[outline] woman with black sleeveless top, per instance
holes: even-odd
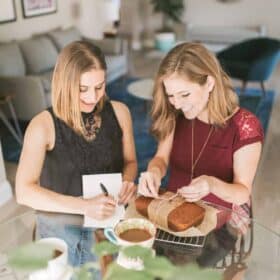
[[[108,100],[105,92],[106,72],[106,64],[104,56],[99,48],[87,42],[72,42],[62,50],[57,61],[53,76],[52,87],[52,107],[34,117],[27,128],[22,152],[16,178],[16,193],[18,202],[33,208],[37,210],[37,234],[41,237],[58,237],[63,239],[67,242],[69,249],[69,260],[72,265],[80,265],[95,258],[91,253],[93,229],[89,229],[54,223],[54,219],[61,213],[84,215],[100,220],[110,217],[114,214],[116,202],[112,196],[101,195],[88,199],[82,199],[82,175],[87,174],[116,173],[122,173],[123,183],[119,196],[119,203],[126,204],[132,199],[136,191],[136,187],[133,183],[137,173],[137,167],[131,117],[128,108],[122,103]],[[47,216],[45,212],[53,212],[58,214]]]

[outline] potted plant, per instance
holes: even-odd
[[[151,4],[153,5],[153,11],[156,13],[162,13],[162,28],[156,32],[155,39],[155,44],[158,49],[162,51],[168,51],[174,46],[176,38],[175,37],[175,33],[172,28],[174,22],[180,23],[182,14],[184,10],[185,5],[184,4],[184,0],[151,0]]]
[[[173,280],[200,280],[204,279],[211,280],[221,280],[222,276],[217,272],[211,269],[203,269],[203,270],[196,265],[192,264],[185,266],[175,266],[166,258],[162,256],[154,256],[153,252],[151,249],[138,246],[124,247],[117,246],[107,241],[103,241],[95,246],[94,253],[99,256],[118,253],[120,251],[130,258],[139,258],[143,260],[144,267],[142,270],[126,269],[114,262],[110,264],[104,278],[106,280],[121,280],[125,279],[150,280],[157,278],[164,280],[172,279]],[[43,246],[39,243],[32,243],[19,248],[12,252],[9,257],[9,264],[13,267],[18,269],[33,270],[43,269],[48,263],[52,255],[52,248],[50,247]],[[98,269],[98,263],[87,263],[79,268],[72,269],[73,273],[71,279],[78,280],[86,280],[95,279],[93,270]]]

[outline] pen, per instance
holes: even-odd
[[[107,188],[102,184],[104,183],[100,183],[100,185],[101,189],[105,196],[108,196],[108,192]]]

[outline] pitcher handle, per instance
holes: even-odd
[[[107,239],[111,242],[116,245],[120,245],[118,243],[117,237],[114,232],[114,229],[110,227],[104,229],[104,234]]]

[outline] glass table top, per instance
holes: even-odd
[[[167,256],[175,265],[186,265],[191,262],[197,262],[201,268],[211,267],[218,271],[223,275],[224,279],[240,279],[253,280],[264,279],[269,276],[269,280],[280,280],[280,235],[263,226],[256,220],[250,218],[250,226],[248,232],[243,236],[237,234],[226,224],[222,227],[209,233],[197,247],[190,244],[178,244],[174,238],[169,242],[155,241],[154,248],[157,254]],[[0,279],[6,280],[17,279],[28,279],[25,275],[17,271],[12,270],[7,263],[7,253],[11,250],[21,245],[26,244],[32,241],[36,217],[35,212],[31,210],[23,214],[8,220],[0,224]],[[71,215],[58,215],[56,221],[59,223],[74,224],[78,227],[82,227],[83,217]]]

